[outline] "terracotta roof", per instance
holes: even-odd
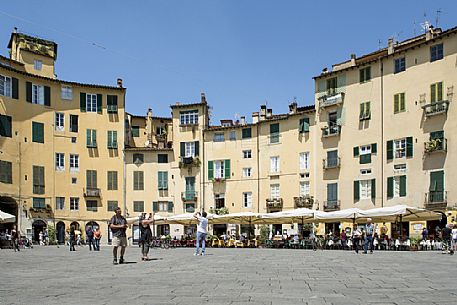
[[[23,49],[39,55],[50,57],[54,59],[58,58],[57,57],[57,45],[55,42],[35,37],[22,33],[12,33],[8,44],[8,48],[10,48],[11,50],[13,37],[16,36],[20,39],[33,43],[39,44],[43,46],[39,49],[38,46],[28,45],[28,48],[21,48]],[[49,52],[51,52],[50,51],[54,53],[52,56]],[[47,47],[53,48],[50,50]]]
[[[203,105],[207,105],[207,103],[203,103],[199,102],[198,103],[182,104],[175,104],[170,106],[170,108],[185,108],[199,106]]]
[[[127,147],[123,150],[128,151],[159,151],[157,152],[164,151],[173,151],[173,148],[164,148],[146,147]]]
[[[9,58],[2,55],[0,55],[0,59],[6,60],[14,63],[15,64],[21,65],[24,66],[24,64],[20,62]]]
[[[205,130],[203,131],[215,131],[222,130],[233,129],[246,128],[251,127],[256,125],[252,123],[247,124],[241,125],[241,124],[229,126],[210,126]]]
[[[396,44],[394,47],[394,51],[392,54],[388,54],[388,49],[384,48],[367,54],[362,56],[355,59],[355,66],[350,66],[342,69],[321,74],[317,76],[313,77],[313,79],[317,79],[330,76],[335,74],[339,72],[346,71],[353,68],[357,68],[358,66],[368,64],[376,61],[380,59],[389,57],[390,56],[394,56],[401,52],[402,52],[427,44],[432,43],[441,38],[448,35],[457,33],[457,26],[447,30],[428,40],[426,40],[426,35],[424,34],[408,39]],[[350,61],[346,61],[334,65],[344,64]]]
[[[172,118],[170,117],[166,117],[152,116],[152,120],[153,119],[161,120],[172,121]],[[125,113],[130,116],[136,118],[141,118],[146,119],[147,116],[143,115],[137,115],[129,113]]]

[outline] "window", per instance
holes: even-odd
[[[395,140],[387,141],[387,160],[389,160],[406,157],[413,157],[413,137],[408,137],[404,138]]]
[[[236,131],[230,131],[229,136],[230,141],[235,141],[236,139]]]
[[[300,133],[304,133],[309,132],[309,118],[302,118],[301,120],[300,118],[299,125],[299,131]]]
[[[184,111],[180,112],[180,124],[183,125],[189,125],[198,124],[198,110],[192,110],[188,111]]]
[[[360,199],[370,199],[371,197],[371,180],[361,180],[360,182],[359,180],[360,186]]]
[[[32,207],[35,209],[45,209],[45,200],[44,198],[40,198],[34,197],[33,200]]]
[[[394,73],[398,73],[404,71],[405,71],[406,67],[406,62],[405,57],[400,58],[396,59],[395,58],[394,65]]]
[[[133,163],[137,165],[143,164],[144,162],[144,154],[138,153],[134,153],[133,156]]]
[[[97,201],[95,200],[86,200],[86,207],[87,211],[97,212],[98,208]]]
[[[71,137],[71,143],[76,143],[77,142],[77,138],[75,137]]]
[[[11,78],[6,76],[0,75],[0,95],[8,97],[11,97],[12,95],[12,80]]]
[[[279,142],[279,136],[280,138],[279,129],[279,123],[274,123],[276,124],[270,124],[270,144],[280,143]]]
[[[133,204],[133,208],[134,212],[144,212],[144,201],[134,201]]]
[[[158,154],[158,163],[168,163],[168,155],[166,154]]]
[[[62,210],[64,209],[65,201],[65,197],[56,197],[56,210]]]
[[[361,83],[367,82],[367,81],[371,80],[371,67],[367,67],[359,70],[360,82]]]
[[[439,102],[443,100],[443,82],[439,82],[431,85],[431,97],[430,102],[432,103]]]
[[[159,135],[164,135],[166,134],[166,130],[165,126],[157,126],[156,129],[156,134]]]
[[[71,211],[75,211],[79,210],[79,198],[74,197],[70,197],[70,209]]]
[[[33,104],[37,104],[44,105],[44,87],[40,85],[38,85],[32,84],[32,102]]]
[[[326,83],[326,87],[327,95],[329,95],[331,96],[336,94],[337,90],[337,77],[332,78],[328,79],[327,79]]]
[[[107,95],[107,112],[110,113],[117,113],[118,111],[118,97],[115,95]]]
[[[195,203],[185,203],[185,212],[188,213],[194,213],[195,211]]]
[[[398,174],[403,173],[405,173],[407,170],[407,165],[405,164],[397,164],[395,165],[394,166],[394,173]]]
[[[115,211],[118,206],[118,201],[107,201],[107,211]]]
[[[68,86],[62,86],[61,89],[61,98],[64,100],[72,100],[73,96],[72,91],[72,87]]]
[[[79,171],[79,155],[75,154],[70,154],[70,172],[75,172]]]
[[[158,190],[168,190],[168,172],[166,171],[159,171],[158,174]]]
[[[270,199],[279,199],[280,197],[280,185],[278,184],[271,184],[270,187]]]
[[[216,142],[221,142],[225,141],[224,134],[225,133],[215,133],[213,137],[213,141]]]
[[[12,137],[12,118],[11,116],[3,115],[0,114],[0,136],[5,137]]]
[[[95,94],[91,94],[87,93],[86,96],[86,111],[89,112],[97,112],[97,95]]]
[[[327,151],[327,164],[326,164],[328,168],[331,168],[336,167],[339,165],[338,150],[333,150],[331,151]]]
[[[299,154],[300,170],[305,171],[309,171],[310,167],[310,153],[308,152],[303,152]]]
[[[402,158],[406,156],[406,140],[404,137],[403,139],[395,140],[394,141],[394,154],[395,158]]]
[[[403,112],[406,110],[405,99],[405,93],[399,93],[394,95],[394,113],[398,113]]]
[[[134,190],[144,190],[144,172],[142,171],[135,171],[133,172],[134,176],[134,186],[133,184]]]
[[[404,197],[406,196],[406,175],[404,175],[400,176],[388,177],[387,182],[387,197],[389,198]]]
[[[372,170],[370,169],[361,169],[360,172],[361,175],[370,175],[372,172]]]
[[[41,71],[42,69],[42,61],[40,60],[34,60],[34,70]]]
[[[139,126],[132,126],[131,129],[132,133],[132,137],[139,137],[139,128],[140,130]]]
[[[360,111],[359,120],[369,120],[371,117],[371,104],[368,100],[368,102],[364,102],[360,104]]]
[[[110,190],[117,190],[118,188],[118,172],[116,171],[108,171],[107,174],[107,183],[108,181],[107,189]]]
[[[431,62],[442,59],[444,54],[443,49],[443,45],[442,43],[440,44],[434,45],[430,47],[430,60]]]
[[[72,177],[71,179],[71,183],[73,184],[77,184],[77,178],[76,177]]]
[[[92,129],[87,129],[86,132],[86,146],[89,148],[96,148],[97,146],[96,134],[96,130]]]
[[[252,158],[252,151],[250,150],[243,150],[243,158],[248,159],[248,158]]]
[[[97,171],[95,170],[86,170],[86,186],[88,189],[92,189],[97,188]]]
[[[270,157],[270,173],[279,173],[280,169],[280,162],[279,156],[273,156],[275,157]]]
[[[195,152],[195,142],[185,142],[185,157],[194,157],[196,155]]]
[[[0,159],[0,182],[8,184],[12,184],[12,162],[5,161],[1,161]]]
[[[153,202],[153,211],[158,212],[173,212],[173,203],[171,202],[167,202],[161,201],[163,202]]]
[[[78,132],[78,115],[71,115],[70,113],[70,132]]]
[[[225,178],[225,171],[224,164],[224,160],[217,160],[219,161],[214,161],[214,178],[217,179]]]
[[[242,139],[248,139],[252,137],[252,132],[251,128],[243,128],[242,131]]]
[[[394,197],[400,197],[400,177],[402,176],[397,176],[393,178],[394,186]]]
[[[216,179],[229,179],[231,176],[230,164],[230,160],[228,159],[226,160],[208,161],[208,178],[209,180]]]
[[[64,113],[55,112],[55,130],[60,131],[64,131]]]
[[[243,168],[243,177],[251,177],[252,173],[252,168]]]
[[[55,159],[56,171],[64,171],[65,168],[64,163],[64,153],[56,153],[55,155]]]
[[[118,145],[117,138],[117,131],[108,131],[108,137],[107,148],[110,149],[117,149]]]
[[[252,192],[243,192],[242,197],[243,195],[243,207],[246,208],[251,208],[252,206]]]
[[[39,143],[44,143],[44,123],[32,122],[32,142]]]
[[[308,181],[301,181],[300,183],[299,196],[304,197],[306,197],[310,195],[310,182]]]
[[[42,166],[35,166],[34,164],[33,169],[33,194],[44,194],[45,192],[45,168]]]
[[[337,205],[338,197],[338,183],[331,183],[327,184],[327,204],[330,204],[331,206],[335,206],[336,203]]]
[[[359,150],[360,152],[359,163],[362,164],[366,164],[371,163],[371,159],[372,145],[367,145],[363,146],[360,146]]]

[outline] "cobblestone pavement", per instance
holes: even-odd
[[[243,304],[441,304],[457,304],[457,256],[443,255],[439,252],[376,252],[372,255],[357,254],[347,251],[325,251],[270,249],[208,249],[206,256],[193,256],[193,249],[151,249],[150,256],[154,259],[145,263],[140,260],[140,248],[128,247],[126,255],[127,264],[112,266],[111,247],[105,247],[99,252],[91,252],[85,247],[77,248],[77,252],[69,252],[67,248],[51,246],[22,250],[19,254],[9,250],[0,250],[0,304]]]

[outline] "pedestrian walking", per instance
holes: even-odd
[[[369,243],[370,245],[370,254],[374,253],[373,252],[374,247],[373,243],[373,239],[375,228],[372,222],[372,220],[371,218],[367,218],[367,223],[365,227],[366,236],[365,237],[364,250],[364,254],[367,254],[368,248]]]
[[[76,235],[74,226],[71,226],[69,234],[69,243],[70,251],[75,251],[75,249]]]
[[[457,226],[455,225],[453,225],[453,227],[451,231],[452,240],[453,246],[453,250],[456,251],[457,249]]]
[[[448,254],[453,254],[453,250],[451,247],[451,241],[452,229],[453,225],[451,224],[449,224],[445,226],[442,231],[442,237],[444,246],[443,249],[443,254],[450,253]]]
[[[16,227],[16,225],[14,225],[12,230],[11,233],[11,239],[13,244],[13,248],[15,252],[18,251],[20,251],[19,246],[20,233],[18,231]]]
[[[359,244],[361,240],[362,233],[356,224],[355,226],[354,224],[353,229],[352,240],[354,249],[357,254],[358,254],[359,250]]]
[[[424,227],[422,233],[422,240],[425,241],[428,239],[428,231],[426,227]]]
[[[118,264],[117,255],[117,251],[118,247],[121,247],[120,255],[119,260],[119,264],[124,264],[124,258],[125,248],[127,245],[126,230],[128,226],[127,221],[121,214],[121,210],[118,206],[115,210],[115,215],[111,219],[109,223],[109,228],[111,229],[113,236],[112,242],[113,248],[113,264]]]
[[[102,235],[100,229],[97,227],[95,231],[94,231],[95,251],[100,251],[100,242]]]
[[[145,215],[147,214],[143,214],[140,220],[140,242],[142,250],[142,261],[147,261],[149,260],[148,255],[152,239],[152,233],[150,225],[153,221],[152,213],[148,216]]]
[[[200,245],[200,241],[202,242],[202,246],[201,255],[204,256],[205,254],[205,247],[207,231],[208,219],[205,217],[207,217],[207,213],[203,211],[201,215],[198,211],[194,215],[194,216],[198,221],[197,232],[196,251],[194,255],[200,255],[199,250]]]
[[[91,252],[93,247],[95,252],[94,237],[94,232],[91,226],[87,226],[86,230],[86,234],[87,242],[89,246],[89,249]]]

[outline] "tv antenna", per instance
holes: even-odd
[[[435,22],[435,26],[437,29],[438,25],[439,17],[442,12],[440,7],[436,12]]]
[[[425,10],[423,15],[424,17],[424,21],[425,22],[421,23],[421,26],[424,31],[424,33],[427,33],[429,31],[430,27],[432,27],[431,23],[427,20],[426,21],[427,14]]]

